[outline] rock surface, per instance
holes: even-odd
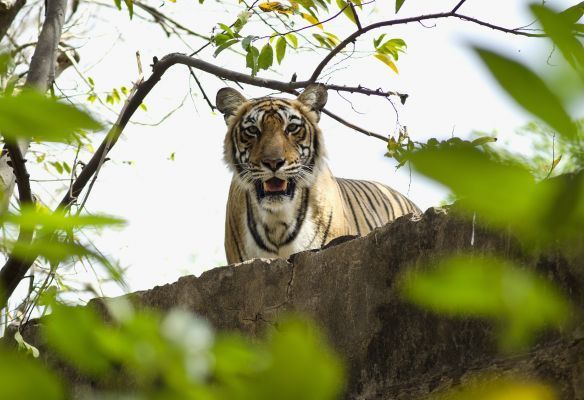
[[[504,356],[498,351],[494,326],[484,321],[440,317],[406,303],[399,297],[396,285],[397,274],[405,269],[425,268],[443,256],[469,251],[475,254],[494,254],[509,258],[554,280],[569,296],[576,308],[584,306],[584,259],[581,254],[566,256],[556,252],[542,254],[524,253],[508,233],[495,232],[447,214],[442,209],[430,209],[421,218],[403,217],[362,237],[326,249],[295,254],[290,260],[254,260],[237,265],[218,268],[203,273],[200,277],[186,276],[174,283],[130,295],[140,304],[164,311],[176,307],[188,309],[207,318],[217,329],[241,331],[253,337],[262,335],[283,312],[295,311],[309,315],[319,324],[349,367],[348,399],[415,399],[468,380],[477,373],[485,372],[494,375],[520,374],[525,377],[534,377],[552,385],[561,399],[584,399],[584,328],[576,325],[561,333],[547,332],[528,353]]]

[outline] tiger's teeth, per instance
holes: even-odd
[[[268,193],[275,192],[284,192],[287,190],[288,186],[288,181],[275,178],[273,178],[263,182],[263,186],[264,192]]]

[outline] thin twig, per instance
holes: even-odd
[[[202,94],[209,107],[211,108],[211,111],[215,111],[216,107],[213,104],[208,97],[199,80],[195,74],[192,67],[189,67],[190,74],[194,79]]]
[[[349,0],[347,4],[350,6],[352,12],[355,19],[355,22],[359,30],[363,29],[354,5],[351,0]],[[344,8],[347,6],[343,7]]]
[[[466,0],[460,0],[458,4],[453,8],[451,12],[454,13],[456,13],[460,7],[464,4]]]
[[[387,142],[388,138],[385,136],[366,130],[345,120],[337,115],[331,112],[326,109],[323,109],[322,112],[332,118],[346,126],[352,129],[364,134],[368,136],[374,137],[383,141],[383,142]]]

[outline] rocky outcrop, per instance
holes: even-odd
[[[398,274],[405,269],[426,268],[445,255],[469,251],[478,254],[495,254],[512,259],[551,278],[568,293],[576,308],[584,306],[584,259],[581,254],[563,255],[554,251],[543,254],[523,251],[508,233],[492,231],[446,213],[440,209],[430,209],[421,218],[403,217],[369,234],[322,250],[299,253],[286,260],[254,260],[205,272],[200,277],[186,276],[174,283],[130,295],[138,304],[162,310],[181,307],[206,317],[217,329],[240,331],[252,336],[263,334],[282,313],[293,311],[310,315],[320,326],[349,367],[349,381],[346,396],[351,399],[414,399],[465,381],[478,372],[486,372],[496,375],[519,374],[553,384],[561,399],[584,399],[584,331],[576,325],[561,333],[548,332],[539,339],[538,344],[527,353],[502,356],[498,350],[493,326],[482,320],[445,318],[405,303],[399,296],[396,284]]]

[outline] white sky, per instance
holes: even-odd
[[[133,121],[155,122],[184,101],[184,105],[158,126],[129,125],[100,174],[87,205],[88,210],[121,216],[130,222],[124,229],[104,231],[95,241],[99,248],[128,268],[126,276],[132,291],[174,281],[183,274],[196,274],[225,263],[223,248],[224,212],[230,176],[222,160],[222,144],[225,128],[222,116],[211,112],[184,66],[174,66],[146,99],[149,112],[137,112]],[[464,138],[473,130],[510,132],[531,119],[504,95],[473,54],[469,44],[481,44],[507,53],[521,60],[544,65],[551,47],[547,41],[504,34],[460,20],[451,19],[382,29],[359,39],[357,50],[372,50],[372,37],[383,34],[404,39],[408,45],[408,53],[399,57],[399,76],[371,56],[345,61],[330,78],[330,82],[399,91],[410,95],[404,107],[395,101],[401,124],[406,125],[412,139],[423,141],[431,137],[446,138],[453,133]],[[174,52],[190,53],[185,42],[196,48],[203,42],[193,37],[167,38],[159,27],[136,18],[130,22],[126,13],[102,7],[90,7],[85,11],[100,19],[84,27],[90,35],[79,50],[82,70],[93,67],[86,73],[95,80],[98,91],[129,84],[138,76],[134,52],[140,51],[147,76],[152,57]],[[383,157],[385,149],[381,141],[366,137],[324,116],[320,124],[325,136],[331,169],[338,176],[382,181],[406,194],[424,210],[445,199],[446,191],[405,168],[395,171],[395,161]],[[396,132],[396,113],[386,100],[359,95],[344,95],[362,115],[352,111],[350,104],[335,93],[330,93],[327,108],[353,122],[382,134]],[[159,2],[161,10],[197,32],[208,34],[216,22],[231,23],[241,8],[232,1],[223,5],[209,0],[202,6],[192,0],[179,0],[175,3]],[[533,22],[525,1],[492,1],[468,0],[458,12],[513,29]],[[262,70],[260,76],[286,80],[296,71],[299,80],[306,80],[325,52],[287,53],[279,74]],[[403,17],[450,10],[457,1],[407,0],[398,17]],[[363,23],[392,18],[393,1],[383,0],[364,8],[360,15]],[[245,73],[243,58],[226,51],[213,61],[211,48],[202,53],[202,58]],[[57,82],[65,90],[83,89],[83,83],[71,68]],[[225,83],[199,71],[198,75],[211,99]],[[325,29],[343,37],[355,29],[343,16],[342,23],[327,25]],[[247,97],[266,95],[263,89],[245,87]],[[565,1],[547,1],[560,10],[574,2]],[[241,34],[255,33],[263,26],[250,24]],[[106,295],[117,295],[120,290],[107,286]],[[38,188],[41,198],[45,190]],[[175,161],[168,159],[175,152]]]

